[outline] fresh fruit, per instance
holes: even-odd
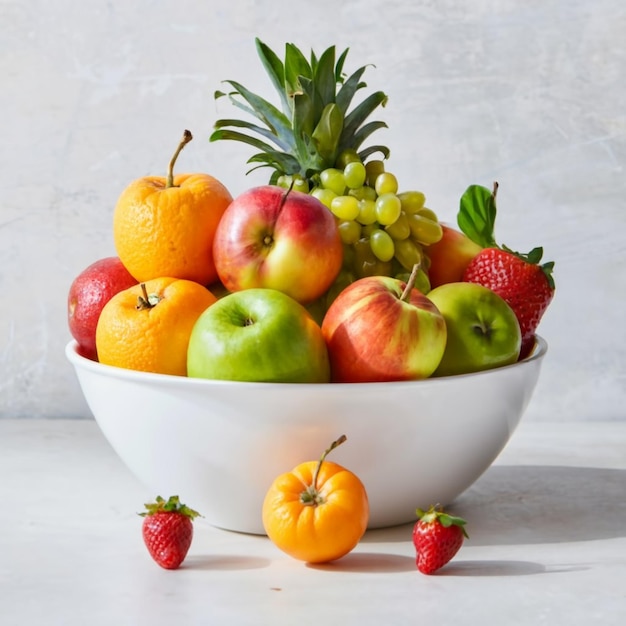
[[[323,563],[339,559],[349,553],[359,542],[366,530],[369,518],[369,504],[365,487],[357,476],[342,466],[326,460],[328,454],[346,440],[345,434],[332,443],[319,460],[300,464],[290,472],[278,476],[273,482],[265,496],[262,509],[263,525],[270,540],[281,550],[296,559],[311,563]]]
[[[519,358],[525,358],[531,351],[535,342],[535,332],[555,293],[555,285],[553,275],[554,262],[547,262],[540,264],[543,254],[543,248],[537,247],[525,254],[515,252],[506,246],[497,244],[494,235],[494,229],[496,217],[496,196],[499,184],[495,183],[492,191],[476,185],[470,186],[462,197],[458,217],[458,223],[463,232],[473,241],[484,248],[468,265],[463,276],[463,280],[484,285],[499,295],[510,305],[518,319],[521,330],[522,342]]]
[[[299,383],[329,383],[330,375],[327,349],[320,328],[303,306],[289,296],[277,290],[256,288],[235,292],[225,296],[206,310],[198,319],[191,334],[188,349],[188,377],[243,381]]]
[[[331,374],[333,382],[368,382],[423,379],[431,375],[439,364],[446,346],[446,325],[443,317],[431,300],[413,287],[418,268],[416,265],[407,283],[391,277],[373,276],[359,279],[342,291],[328,309],[322,324],[322,332],[327,343],[331,366]]]
[[[186,372],[188,342],[193,326],[200,315],[218,299],[207,288],[193,281],[164,277],[145,282],[120,292],[111,298],[103,308],[96,329],[96,343],[100,362],[107,365],[149,372],[185,376]]]
[[[179,154],[183,148],[193,137],[187,129],[169,165],[167,176],[148,176],[135,180],[121,194],[115,207],[113,218],[113,238],[118,255],[138,283],[164,276],[192,280],[206,286],[217,279],[212,250],[213,239],[219,220],[233,198],[221,182],[209,175],[200,173],[174,175],[173,170]]]
[[[416,564],[419,571],[425,574],[431,574],[443,567],[458,553],[464,541],[468,537],[465,527],[466,521],[462,518],[445,513],[440,507],[432,506],[426,511],[417,508],[418,521],[414,525],[412,536],[416,552]]]
[[[483,249],[463,233],[449,224],[441,223],[442,235],[440,240],[429,245],[426,249],[426,253],[430,261],[428,272],[431,289],[443,284],[462,281],[465,270],[470,261]]]
[[[377,151],[388,157],[388,148],[379,145],[361,149],[363,142],[378,129],[386,127],[385,122],[377,121],[364,122],[381,105],[386,105],[387,97],[382,91],[374,92],[350,110],[356,91],[366,86],[361,78],[367,66],[361,67],[346,79],[343,70],[348,48],[336,59],[334,46],[329,47],[318,58],[312,51],[310,62],[294,44],[286,44],[284,62],[266,45],[257,38],[255,42],[258,55],[281,101],[278,107],[233,80],[226,81],[234,91],[227,94],[218,90],[215,94],[216,99],[227,96],[235,107],[255,116],[262,126],[243,120],[219,119],[209,140],[236,140],[246,143],[261,151],[250,157],[249,162],[273,169],[269,184],[278,184],[280,176],[299,177],[312,190],[323,170],[333,170],[349,152],[354,160],[363,160]],[[346,186],[345,173],[328,172],[326,176],[333,176],[336,181],[333,186],[338,194]],[[239,129],[250,131],[252,135],[244,133]]]
[[[424,255],[423,246],[441,238],[441,229],[433,212],[427,209],[428,215],[416,215],[424,206],[424,195],[417,191],[399,192],[398,180],[392,172],[386,171],[382,160],[369,158],[378,153],[387,160],[390,152],[385,145],[362,146],[376,130],[387,127],[383,121],[367,121],[371,114],[386,103],[388,97],[381,91],[373,92],[351,109],[355,94],[367,84],[360,80],[367,66],[361,67],[346,78],[343,71],[348,48],[336,59],[334,46],[328,48],[318,57],[312,50],[310,62],[294,44],[286,44],[284,62],[266,45],[257,38],[256,47],[262,63],[279,95],[280,105],[276,106],[234,81],[226,81],[233,89],[232,93],[216,92],[215,98],[227,96],[233,105],[255,116],[261,124],[235,119],[219,119],[210,140],[234,140],[246,143],[259,150],[248,162],[272,169],[269,183],[310,193],[331,210],[339,222],[344,248],[344,268],[356,278],[373,275],[398,276],[410,272],[415,263],[420,263],[422,276],[418,282],[425,283],[428,258]]]
[[[375,275],[393,276],[399,278],[409,274],[415,264],[420,263],[420,277],[418,281],[426,290],[430,287],[426,270],[430,261],[425,252],[426,247],[440,239],[443,232],[435,213],[425,206],[425,195],[417,191],[398,192],[398,183],[396,177],[386,170],[383,161],[370,161],[365,165],[359,161],[350,161],[343,171],[336,168],[321,171],[319,185],[310,192],[331,210],[337,219],[344,249],[344,269],[352,273],[354,279]],[[366,180],[363,186],[352,188],[346,182],[350,177],[349,166],[370,166],[376,162],[376,168],[370,168],[371,183]]]
[[[142,525],[142,534],[144,542],[150,554],[157,564],[166,569],[177,569],[183,562],[191,545],[193,537],[193,519],[199,516],[198,512],[180,503],[179,496],[170,496],[166,502],[161,496],[157,496],[155,503],[145,503],[146,511],[138,514],[144,518]]]
[[[100,259],[88,266],[76,276],[71,284],[68,292],[67,307],[68,324],[71,335],[77,341],[81,355],[93,360],[97,360],[96,339],[96,329],[98,320],[103,307],[113,295],[138,283],[122,263],[119,257],[113,256]]]
[[[444,353],[433,375],[444,376],[475,372],[514,363],[518,359],[521,343],[521,333],[517,319],[513,311],[504,299],[488,288],[477,284],[465,282],[456,282],[443,284],[430,291],[427,297],[438,309],[445,320],[447,331],[447,339]]]
[[[238,196],[225,211],[215,234],[214,257],[219,279],[230,292],[253,288],[269,288],[279,290],[304,304],[311,302],[323,294],[330,286],[340,271],[342,262],[342,244],[335,219],[323,204],[310,195],[272,185],[251,188]]]

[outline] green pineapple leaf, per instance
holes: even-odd
[[[351,110],[356,92],[367,86],[361,79],[367,66],[359,68],[345,79],[344,66],[349,49],[345,49],[336,60],[336,48],[330,45],[319,57],[312,50],[309,59],[293,44],[287,42],[283,60],[257,37],[255,41],[257,52],[273,86],[280,95],[280,108],[274,105],[264,98],[252,92],[236,81],[224,81],[234,90],[229,93],[215,91],[215,99],[227,97],[233,105],[261,123],[232,119],[221,119],[216,122],[209,141],[234,140],[246,143],[258,149],[248,162],[274,170],[269,181],[276,181],[282,175],[301,175],[314,185],[318,182],[320,172],[336,165],[339,154],[345,151],[357,152],[362,159],[378,151],[387,159],[390,153],[386,146],[378,145],[362,148],[365,141],[378,129],[387,127],[382,121],[365,122],[378,106],[386,104],[387,96],[381,91],[371,94]]]

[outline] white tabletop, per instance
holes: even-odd
[[[0,623],[4,626],[162,625],[167,624],[341,625],[378,626],[430,623],[462,625],[621,624],[626,620],[626,423],[522,423],[498,461],[449,510],[466,517],[469,538],[454,560],[436,575],[426,576],[416,571],[410,525],[368,532],[352,553],[331,565],[312,567],[283,555],[267,538],[222,531],[197,520],[190,553],[180,570],[164,571],[150,559],[141,538],[139,510],[153,495],[137,482],[113,452],[93,421],[34,420],[0,420],[0,491],[3,513],[0,517]]]

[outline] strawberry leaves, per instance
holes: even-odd
[[[438,505],[433,505],[426,511],[418,508],[416,511],[417,518],[424,524],[428,524],[437,522],[441,524],[444,528],[448,528],[452,526],[456,526],[460,527],[464,537],[469,538],[465,528],[466,520],[458,516],[455,516],[447,513]]]
[[[200,515],[199,513],[186,505],[181,503],[178,496],[170,496],[167,501],[162,496],[157,496],[154,503],[145,503],[146,511],[137,514],[142,517],[145,517],[159,513],[177,513],[185,516],[192,520]]]
[[[495,238],[495,224],[497,213],[496,196],[500,185],[495,181],[492,191],[481,185],[470,185],[461,197],[459,211],[457,215],[457,223],[462,232],[475,243],[484,248],[496,248],[504,251],[532,265],[538,265],[546,277],[550,288],[554,289],[555,285],[553,274],[554,262],[547,262],[540,265],[543,254],[543,247],[536,247],[526,254],[515,251],[503,244],[498,244]]]
[[[474,242],[484,248],[497,246],[494,236],[496,215],[496,197],[498,186],[496,182],[492,191],[480,185],[470,185],[461,198],[457,222],[462,232]]]

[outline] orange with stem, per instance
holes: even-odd
[[[331,444],[318,461],[306,462],[299,465],[290,472],[278,476],[269,489],[264,500],[262,514],[264,527],[268,536],[277,547],[294,558],[311,563],[323,563],[338,559],[350,552],[358,543],[365,532],[369,518],[369,503],[364,485],[356,475],[340,465],[326,460],[327,455],[347,439],[344,435]]]
[[[123,191],[118,200],[113,214],[113,238],[118,255],[124,265],[139,283],[164,276],[186,279],[208,285],[217,279],[212,250],[215,231],[223,213],[232,200],[232,196],[222,183],[210,175],[201,173],[174,175],[174,166],[182,149],[192,140],[192,134],[186,130],[169,164],[166,176],[148,176],[135,180]]]

